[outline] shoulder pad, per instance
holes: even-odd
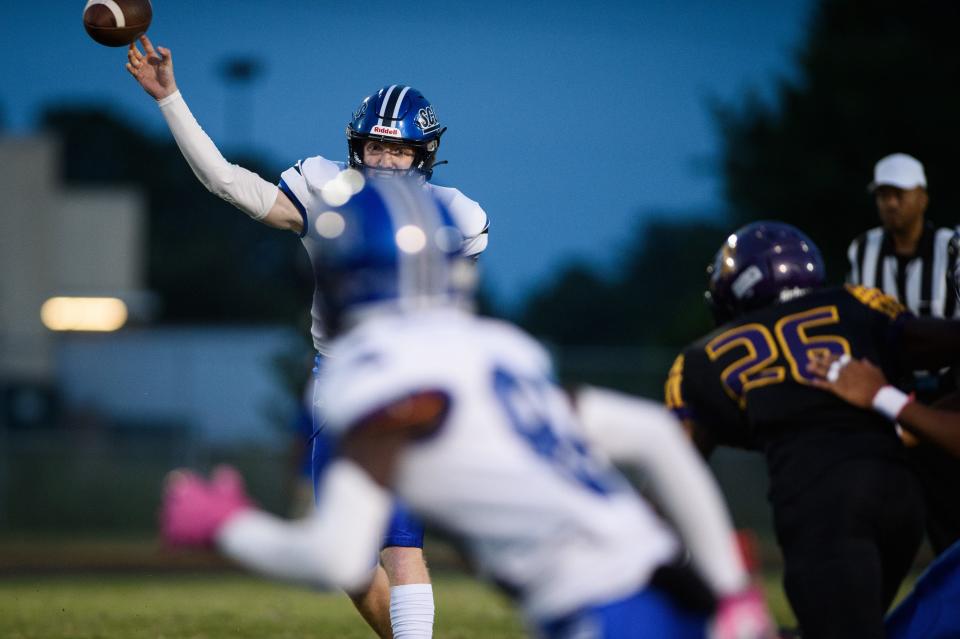
[[[856,285],[847,284],[844,289],[862,304],[873,310],[880,312],[894,319],[907,312],[907,308],[891,296],[884,293],[879,289]]]
[[[665,398],[665,402],[668,408],[674,412],[681,411],[684,407],[684,403],[681,390],[682,384],[684,364],[684,355],[680,354],[674,361],[669,371],[667,380],[664,388]]]

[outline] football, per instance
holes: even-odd
[[[105,46],[118,47],[128,45],[148,30],[152,17],[152,8],[150,0],[88,0],[83,13],[84,26],[88,34],[97,42]]]

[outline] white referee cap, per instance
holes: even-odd
[[[877,162],[874,169],[874,180],[867,186],[870,192],[881,186],[891,186],[906,190],[912,189],[916,187],[922,187],[926,188],[927,184],[924,168],[921,162],[909,155],[901,153],[897,153],[886,156]]]

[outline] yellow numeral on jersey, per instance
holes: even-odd
[[[850,354],[850,345],[846,339],[837,335],[808,335],[809,330],[839,322],[838,307],[830,305],[807,310],[782,317],[775,325],[776,339],[764,325],[757,323],[744,324],[723,332],[707,344],[706,352],[711,361],[715,361],[726,353],[739,348],[745,351],[743,355],[725,368],[720,375],[724,390],[744,408],[746,404],[747,393],[752,389],[784,381],[786,377],[784,366],[771,366],[780,358],[781,352],[789,365],[792,379],[799,383],[809,384],[814,376],[806,371],[806,366],[814,355],[828,353],[837,355]]]

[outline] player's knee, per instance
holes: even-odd
[[[422,549],[414,547],[386,547],[381,553],[381,562],[392,585],[418,583],[430,583],[429,575]]]

